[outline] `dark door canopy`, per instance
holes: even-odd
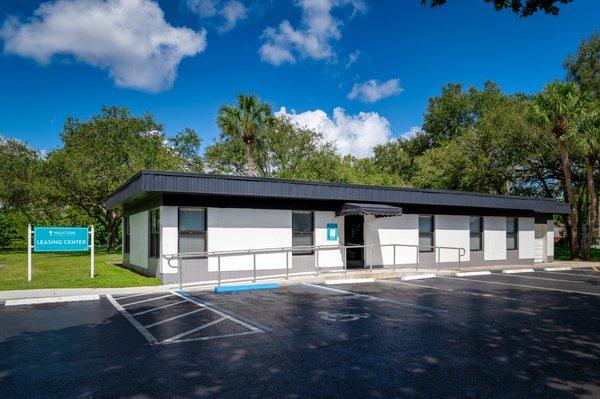
[[[357,215],[373,215],[378,218],[381,217],[385,217],[402,216],[402,208],[389,205],[381,204],[353,203],[344,203],[340,210],[336,211],[336,216]]]

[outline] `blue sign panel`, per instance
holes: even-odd
[[[337,241],[339,236],[338,229],[338,224],[332,223],[328,224],[327,225],[327,241]]]
[[[88,228],[78,227],[35,227],[34,232],[34,252],[80,252],[89,250]]]

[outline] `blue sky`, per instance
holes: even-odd
[[[559,16],[538,15],[522,19],[510,12],[496,12],[481,0],[450,0],[446,6],[434,9],[420,5],[420,1],[326,0],[317,7],[309,1],[203,0],[60,0],[53,2],[15,0],[0,3],[0,110],[0,136],[18,138],[37,148],[47,150],[58,146],[62,124],[67,115],[84,119],[99,111],[102,105],[127,105],[134,113],[152,112],[169,136],[186,127],[194,128],[207,144],[217,135],[215,120],[219,105],[233,102],[237,93],[254,93],[270,103],[276,111],[283,107],[294,121],[323,131],[328,139],[337,141],[341,152],[367,156],[373,145],[403,134],[421,124],[429,97],[439,94],[441,86],[451,81],[481,87],[485,80],[494,80],[507,92],[535,92],[551,80],[564,78],[562,62],[566,55],[575,51],[581,40],[600,28],[600,1],[576,0],[563,7]]]

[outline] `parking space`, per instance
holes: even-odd
[[[107,297],[93,303],[75,303],[0,309],[0,396],[5,397],[321,397],[499,398],[519,397],[583,398],[600,396],[600,289],[595,271],[591,270],[522,273],[464,277],[442,277],[410,281],[390,279],[367,283],[334,285],[304,284],[285,286],[275,290],[220,294],[204,291],[174,292]]]
[[[108,295],[108,299],[115,307],[142,335],[151,344],[170,344],[222,338],[265,332],[265,331],[257,327],[190,297],[185,293],[175,291],[165,294],[160,294],[119,296],[115,297]]]

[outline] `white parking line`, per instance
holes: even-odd
[[[147,295],[151,295],[156,293],[154,292],[141,292],[143,293],[138,293],[124,296],[120,296],[116,298],[113,299],[117,300],[121,300]]]
[[[158,343],[157,339],[132,316],[116,301],[114,299],[109,293],[106,297],[121,314],[136,328],[151,345],[154,345]]]
[[[558,274],[561,275],[576,276],[594,278],[600,278],[600,274],[596,275],[583,274],[577,273],[566,273],[556,272],[546,271],[542,273]]]
[[[449,288],[433,287],[425,285],[394,280],[378,280],[378,282],[386,284],[408,285],[410,286],[426,288],[436,290],[442,291],[453,292],[460,294],[477,296],[486,297],[492,297],[497,298],[514,301],[525,302],[531,302],[526,300],[516,298],[494,295],[495,294],[480,293],[458,290]]]
[[[152,327],[172,321],[198,312],[206,310],[206,308],[199,308],[201,309],[196,309],[192,311],[181,314],[162,320],[156,322],[148,325],[143,326],[148,329]]]
[[[169,294],[161,296],[143,300],[129,303],[121,305],[124,307],[137,304],[148,302],[164,298],[169,297],[175,295],[171,293],[172,294]]]
[[[374,278],[357,278],[355,279],[340,279],[326,280],[325,283],[327,285],[332,285],[349,284],[370,283],[376,282]]]
[[[544,268],[545,271],[563,271],[572,270],[572,268],[570,267],[547,267],[549,268]]]
[[[582,292],[584,291],[567,290],[555,288],[550,288],[535,286],[516,284],[510,283],[506,283],[494,281],[478,280],[461,278],[457,277],[439,277],[443,278],[459,280],[481,283],[500,285],[512,286],[526,288],[544,290],[549,291],[553,291],[569,293],[574,293],[588,295],[596,296],[600,296],[600,293]]]
[[[171,303],[161,306],[153,308],[144,311],[136,312],[138,313],[133,313],[132,316],[137,316],[153,312],[157,310],[173,306],[183,303],[187,302],[186,300],[182,300],[180,301],[179,301]]]
[[[238,319],[223,312],[208,304],[192,298],[190,298],[179,293],[174,291],[172,291],[173,294],[178,296],[186,300],[199,306],[204,307],[209,309],[213,312],[242,326],[254,331],[265,332],[264,330],[255,326]]]
[[[198,341],[202,341],[221,338],[225,338],[234,337],[252,334],[260,333],[260,331],[246,331],[244,332],[232,333],[228,334],[212,336],[201,337],[186,339],[179,339],[174,341],[170,341],[166,342],[166,341],[161,342],[161,344],[167,344],[180,343]]]
[[[341,294],[352,296],[351,297],[380,302],[386,302],[395,304],[411,308],[436,312],[447,313],[447,310],[430,307],[403,302],[384,298],[377,297],[370,295],[360,294],[349,291],[342,290],[308,283],[302,283],[303,286],[307,286],[313,288],[335,292]]]
[[[504,277],[522,278],[531,279],[544,280],[551,281],[564,282],[575,283],[586,284],[586,282],[582,281],[571,280],[557,279],[539,277],[529,276],[517,275],[509,274],[508,275],[504,275]]]
[[[223,317],[221,318],[213,321],[203,325],[187,331],[179,334],[175,336],[169,338],[161,342],[161,344],[173,342],[183,337],[204,329],[208,327],[216,324],[225,320],[227,318]]]

